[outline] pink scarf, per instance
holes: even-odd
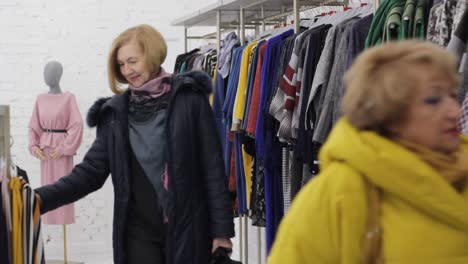
[[[137,88],[134,87],[130,85],[129,87],[132,92],[132,96],[135,96],[134,92],[146,91],[146,92],[150,93],[150,97],[156,98],[161,96],[171,91],[172,87],[169,83],[163,83],[163,79],[166,78],[170,77],[173,75],[170,73],[168,73],[161,67],[159,74],[154,78],[148,81],[141,86]]]

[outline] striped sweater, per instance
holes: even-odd
[[[42,237],[40,218],[40,203],[36,198],[34,192],[26,181],[26,180],[21,177],[13,177],[9,183],[9,189],[11,193],[12,228],[12,255],[11,264],[41,264],[45,263],[43,242]]]

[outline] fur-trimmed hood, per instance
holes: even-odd
[[[93,127],[97,126],[99,119],[99,115],[102,108],[104,104],[112,98],[113,97],[109,97],[105,98],[100,98],[97,100],[95,102],[88,111],[86,119],[86,122],[89,127]]]
[[[99,98],[90,108],[87,114],[86,121],[89,127],[96,127],[101,121],[104,114],[107,110],[112,109],[121,112],[128,108],[128,98],[130,92],[128,88],[124,93],[105,98]],[[198,71],[191,71],[181,74],[173,75],[172,82],[172,89],[173,97],[180,91],[184,89],[189,88],[197,92],[209,94],[213,91],[212,81],[211,77],[204,72]]]

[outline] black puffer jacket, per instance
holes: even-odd
[[[167,255],[169,264],[204,264],[209,263],[212,239],[216,237],[230,238],[234,236],[233,214],[230,204],[227,179],[225,175],[220,142],[216,133],[213,115],[206,95],[212,91],[211,79],[206,74],[199,72],[190,72],[185,74],[177,75],[172,79],[173,88],[170,102],[168,106],[166,127],[168,144],[167,153],[169,176],[169,202],[168,215],[169,221],[168,230]],[[102,187],[110,172],[113,181],[115,197],[113,234],[114,262],[118,264],[126,264],[125,241],[124,233],[130,192],[129,176],[131,177],[128,125],[128,112],[129,90],[125,93],[97,101],[88,113],[87,122],[92,127],[97,126],[97,137],[81,163],[75,166],[70,175],[64,177],[56,183],[36,189],[42,199],[41,214],[75,201]]]

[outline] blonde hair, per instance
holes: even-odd
[[[369,49],[361,54],[347,73],[344,78],[346,90],[342,104],[344,116],[357,128],[363,130],[373,130],[379,132],[386,132],[385,127],[403,120],[414,93],[414,86],[419,85],[421,66],[433,67],[444,74],[452,82],[455,88],[460,84],[455,57],[444,49],[428,42],[414,41],[403,41],[401,42],[389,43]]]
[[[167,54],[167,44],[160,32],[148,25],[140,25],[128,29],[121,33],[113,42],[108,58],[108,79],[110,88],[115,94],[119,94],[124,91],[118,87],[118,83],[128,83],[124,76],[120,73],[120,68],[117,61],[117,53],[120,48],[131,41],[135,41],[140,45],[148,68],[151,73],[155,73],[160,70],[160,65],[165,61]]]

